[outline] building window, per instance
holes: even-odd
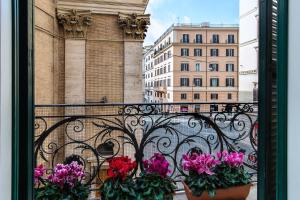
[[[189,86],[189,78],[180,78],[180,86]]]
[[[187,99],[187,94],[185,93],[181,93],[181,99]]]
[[[164,73],[166,73],[166,67],[165,65],[163,69]]]
[[[182,41],[182,43],[189,43],[189,34],[183,34]]]
[[[230,56],[233,57],[234,55],[234,49],[226,49],[226,56]]]
[[[195,43],[202,43],[202,35],[200,34],[196,34]]]
[[[232,98],[232,94],[230,93],[228,93],[228,100],[231,100]]]
[[[169,49],[168,54],[168,58],[171,58],[171,51]]]
[[[211,93],[211,100],[218,100],[218,94],[216,93]]]
[[[201,70],[200,67],[200,63],[196,63],[196,67],[195,65],[196,71],[200,71]]]
[[[195,93],[194,95],[194,99],[197,100],[201,99],[200,98],[200,94],[199,93]]]
[[[234,87],[234,78],[226,78],[226,87]]]
[[[167,86],[170,87],[171,85],[171,79],[167,79]]]
[[[194,56],[199,56],[197,57],[202,56],[202,49],[194,49]]]
[[[219,56],[219,49],[211,49],[210,52],[211,56]]]
[[[194,78],[194,86],[199,87],[203,86],[202,85],[202,79],[200,78]]]
[[[170,93],[167,93],[167,98],[170,99]]]
[[[168,72],[172,71],[171,70],[170,67],[171,67],[169,63],[168,66]]]
[[[233,72],[234,70],[234,64],[226,64],[226,71],[229,72]]]
[[[218,112],[218,105],[210,105],[210,112]]]
[[[219,85],[219,78],[211,78],[210,81],[210,86],[213,87],[218,87]]]
[[[189,56],[189,49],[187,48],[182,48],[181,51],[181,56]]]
[[[212,38],[212,43],[219,43],[219,35],[218,34],[214,34]]]
[[[188,106],[180,106],[180,112],[188,112]]]
[[[187,63],[181,63],[181,71],[189,71],[189,64]]]
[[[233,44],[234,43],[235,43],[234,35],[233,34],[229,34],[228,36],[227,43]]]
[[[209,71],[219,71],[218,65],[219,67],[219,65],[215,63],[211,64],[209,64]]]

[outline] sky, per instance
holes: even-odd
[[[159,38],[165,31],[169,27],[174,23],[196,23],[209,22],[212,24],[239,24],[239,0],[150,0],[145,13],[151,14],[151,24],[148,29],[147,36],[145,40],[144,45],[149,45],[153,44],[155,40]]]

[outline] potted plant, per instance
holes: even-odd
[[[100,186],[101,199],[104,200],[129,200],[136,199],[135,189],[135,184],[131,175],[131,173],[137,166],[136,161],[132,162],[130,158],[122,156],[123,157],[115,157],[111,159],[108,160],[109,166],[109,168],[107,172],[109,178],[105,180],[101,187]]]
[[[189,200],[208,200],[212,199],[217,200],[224,200],[228,199],[235,200],[245,200],[249,193],[251,185],[250,183],[251,177],[249,173],[247,173],[243,166],[244,154],[235,152],[228,153],[227,150],[223,152],[217,153],[217,159],[210,154],[198,154],[184,155],[183,158],[183,164],[182,162],[183,169],[189,172],[189,174],[184,181],[184,185],[187,196]]]
[[[35,186],[35,200],[50,200],[54,199],[59,200],[87,200],[89,193],[89,187],[83,184],[84,172],[83,167],[76,162],[72,162],[72,163],[64,165],[65,164],[57,164],[53,170],[51,174],[44,178],[46,169],[45,171],[43,165],[39,165],[34,172]]]
[[[169,163],[163,155],[158,153],[156,153],[148,160],[143,161],[144,170],[141,174],[136,180],[137,200],[172,200],[175,192],[176,187],[173,180],[166,175],[170,172],[169,167]]]

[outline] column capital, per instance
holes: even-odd
[[[91,11],[81,10],[69,9],[71,10],[63,10],[59,9],[61,10],[57,10],[57,17],[59,24],[63,25],[64,30],[64,34],[65,38],[86,38],[86,33],[87,29],[92,23],[92,18]]]
[[[133,14],[129,14],[119,13],[118,16],[118,21],[119,25],[124,31],[124,37],[127,39],[132,39],[141,40],[145,39],[147,30],[148,29],[148,25],[150,25],[150,15],[148,14],[142,14],[142,15],[134,13]]]

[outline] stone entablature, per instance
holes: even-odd
[[[119,13],[118,17],[118,21],[119,25],[124,31],[124,37],[127,39],[136,39],[141,40],[145,39],[147,30],[148,29],[148,25],[150,25],[150,15],[148,14],[140,15],[133,13],[135,14],[129,14]]]
[[[57,8],[60,9],[71,9],[69,8],[80,10],[89,10],[93,12],[95,14],[103,14],[116,15],[120,12],[125,13],[131,13],[144,14],[146,8],[149,0],[83,0],[85,1],[79,0],[58,0],[57,3]]]
[[[64,30],[64,34],[65,38],[85,38],[86,36],[87,29],[92,23],[92,16],[90,11],[84,11],[72,9],[73,10],[58,10],[57,13],[58,22],[63,26]]]

